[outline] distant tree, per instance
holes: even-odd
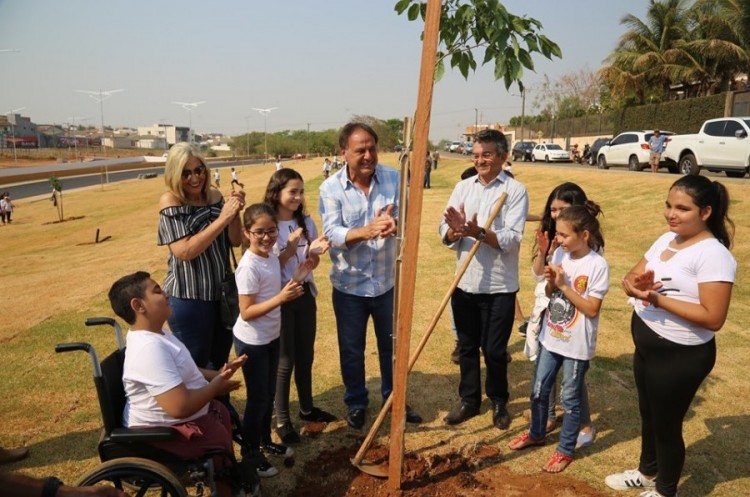
[[[541,33],[542,25],[538,20],[512,14],[497,0],[443,0],[440,24],[440,46],[438,50],[435,72],[435,81],[440,80],[444,74],[446,58],[452,68],[458,68],[464,78],[468,79],[469,71],[476,71],[477,63],[473,53],[477,49],[485,50],[481,65],[492,62],[494,66],[494,76],[496,80],[502,79],[507,90],[515,81],[522,90],[523,69],[534,70],[532,54],[539,53],[551,60],[553,57],[562,58],[560,47]],[[394,7],[399,16],[406,12],[408,19],[413,21],[420,17],[424,21],[426,14],[426,3],[422,0],[399,0]]]
[[[694,55],[694,65],[691,72],[685,75],[687,80],[700,81],[702,94],[735,89],[741,76],[746,76],[748,63],[750,59],[750,3],[746,0],[697,0],[692,9],[694,17],[695,28],[692,33],[692,38],[686,46]]]
[[[378,135],[379,141],[379,149],[384,151],[391,150],[402,141],[402,134],[386,121],[369,115],[356,115],[352,117],[351,121],[361,122],[367,124],[373,128]],[[389,121],[396,121],[393,119]]]
[[[617,47],[607,59],[609,65],[601,68],[601,75],[612,96],[618,98],[614,103],[620,106],[631,104],[640,104],[667,99],[671,85],[675,82],[684,79],[691,69],[695,69],[688,44],[692,27],[689,0],[651,0],[644,21],[631,14],[625,15],[620,22],[628,28],[621,37]]]

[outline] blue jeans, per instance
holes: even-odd
[[[586,373],[589,367],[589,361],[572,359],[550,351],[540,344],[540,350],[537,358],[531,396],[531,407],[532,419],[529,433],[532,439],[541,440],[545,438],[548,415],[548,403],[550,394],[554,387],[558,371],[562,368],[563,376],[561,388],[561,399],[563,408],[565,412],[557,450],[561,454],[572,457],[574,453],[580,428],[581,416],[582,393]]]
[[[199,367],[209,369],[218,370],[227,362],[232,343],[232,329],[226,329],[221,321],[220,314],[220,301],[206,301],[194,299],[182,299],[170,296],[169,302],[173,312],[168,321],[171,331],[188,349],[193,359]]]
[[[392,358],[393,346],[392,342],[393,326],[393,289],[377,297],[362,297],[349,294],[333,289],[332,296],[333,307],[336,318],[341,372],[345,388],[344,403],[351,409],[365,409],[368,405],[368,391],[365,380],[365,357],[366,335],[368,320],[372,317],[377,341],[381,378],[381,394],[384,402],[392,392]]]

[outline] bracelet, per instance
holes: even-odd
[[[44,479],[42,490],[41,497],[55,497],[57,493],[59,488],[63,483],[61,480],[53,476]]]

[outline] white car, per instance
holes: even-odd
[[[607,169],[611,166],[627,166],[630,171],[640,171],[648,167],[650,152],[649,141],[653,135],[653,130],[650,131],[644,130],[642,131],[630,131],[621,133],[607,144],[601,147],[597,153],[597,166],[601,169]],[[660,131],[660,134],[667,137],[667,149],[669,146],[669,137],[675,133],[668,131]],[[669,167],[663,156],[659,167]]]
[[[570,153],[564,150],[560,145],[547,143],[536,144],[531,153],[531,160],[532,162],[544,160],[545,162],[560,161],[570,161]]]

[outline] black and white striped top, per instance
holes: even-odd
[[[170,252],[168,260],[168,270],[163,287],[169,295],[183,299],[194,299],[208,301],[216,301],[221,299],[221,284],[227,269],[229,240],[226,228],[204,252],[191,261],[182,261]],[[168,245],[185,237],[197,234],[219,217],[224,201],[223,197],[216,203],[206,206],[193,206],[187,205],[167,207],[160,212],[158,235],[158,246]]]

